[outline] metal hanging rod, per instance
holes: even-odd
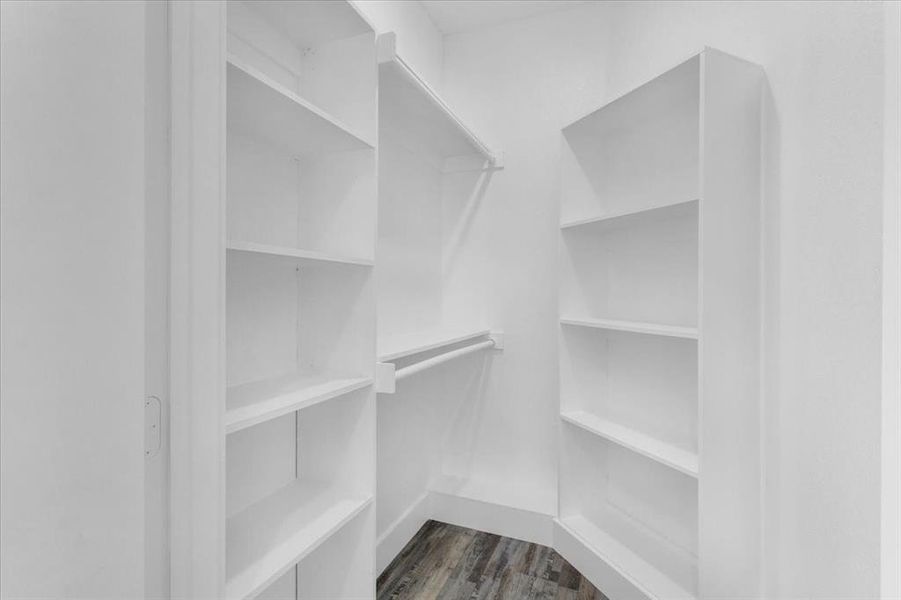
[[[376,367],[376,389],[378,393],[387,394],[395,393],[395,382],[435,366],[475,352],[487,349],[504,350],[504,337],[502,331],[490,331],[488,339],[432,357],[402,368],[395,370],[395,365],[390,362],[377,362]]]
[[[455,350],[421,361],[400,369],[395,372],[395,380],[400,380],[435,366],[452,360],[459,357],[485,349],[495,347],[495,341],[490,339],[485,341],[474,344]]]

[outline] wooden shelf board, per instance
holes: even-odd
[[[629,581],[649,598],[663,600],[677,599],[682,600],[694,599],[696,595],[688,591],[668,577],[614,537],[581,515],[577,515],[556,519],[557,524],[569,534],[578,540],[599,559]]]
[[[400,57],[392,51],[390,59],[384,60],[379,65],[380,120],[391,125],[392,129],[412,135],[418,135],[443,158],[472,155],[479,155],[492,166],[497,163],[497,157],[457,115],[439,95]]]
[[[371,378],[329,378],[298,374],[291,375],[229,387],[226,396],[226,409],[225,425],[227,435],[241,430],[352,392],[373,384]]]
[[[227,78],[227,122],[230,129],[243,135],[263,140],[292,154],[299,155],[374,148],[375,144],[340,121],[234,56],[230,55],[228,59]]]
[[[636,221],[654,220],[682,216],[692,211],[696,211],[699,202],[696,198],[672,203],[645,207],[634,210],[629,210],[614,212],[594,217],[575,219],[562,222],[560,226],[564,231],[589,225],[627,225],[631,222]]]
[[[455,331],[447,329],[425,331],[412,334],[393,336],[387,337],[378,341],[378,359],[382,362],[392,361],[416,354],[429,351],[489,335],[490,330],[482,328],[465,329],[461,328]]]
[[[584,411],[566,411],[561,413],[561,417],[564,421],[646,457],[691,477],[698,478],[699,467],[697,454],[659,440],[635,430]]]
[[[232,600],[253,597],[309,554],[373,502],[373,497],[360,497],[321,483],[296,481],[271,496],[251,506],[228,520],[226,557],[227,569],[226,596]]]
[[[286,258],[294,260],[307,260],[363,266],[373,266],[374,262],[372,259],[339,255],[335,254],[288,247],[270,245],[244,241],[230,240],[227,244],[227,250],[234,251],[252,253]]]
[[[564,325],[593,328],[642,334],[698,340],[700,331],[695,327],[676,326],[642,322],[607,319],[563,317],[559,322]]]

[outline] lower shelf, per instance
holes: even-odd
[[[372,383],[372,378],[329,378],[298,374],[291,374],[285,376],[231,387],[227,389],[226,433],[232,433],[249,427],[351,392],[366,387]]]
[[[566,411],[561,413],[561,417],[564,421],[642,455],[691,477],[698,478],[698,455],[691,452],[659,440],[635,430],[591,414],[584,411]]]
[[[607,581],[610,588],[603,590],[611,597],[635,597],[638,592],[648,599],[661,600],[694,600],[697,596],[672,580],[614,537],[583,516],[571,516],[555,520],[559,531],[555,540],[555,547],[578,569],[595,582]]]
[[[253,597],[300,561],[372,503],[373,497],[360,497],[326,484],[316,482],[296,481],[275,494],[249,507],[228,520],[226,555],[227,572],[226,597],[234,599]]]

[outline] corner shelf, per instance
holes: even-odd
[[[637,591],[651,600],[694,600],[696,596],[675,582],[609,533],[598,527],[588,519],[579,515],[555,519],[557,526],[566,534],[582,545],[591,554],[602,561],[633,588],[632,594]]]
[[[234,56],[229,56],[227,60],[227,119],[229,129],[246,136],[262,139],[277,147],[296,155],[333,152],[374,148],[375,144],[343,123]]]
[[[352,392],[366,387],[372,384],[372,378],[338,378],[332,379],[296,374],[229,387],[227,393],[225,423],[226,433],[230,434],[241,430]]]
[[[251,253],[285,258],[295,260],[307,260],[361,266],[374,266],[373,259],[346,256],[335,254],[281,246],[277,246],[243,241],[229,241],[226,246],[228,251]]]
[[[387,362],[398,360],[409,356],[472,340],[490,335],[490,329],[461,329],[457,331],[437,330],[419,332],[412,334],[393,336],[378,341],[378,361]]]
[[[562,230],[567,231],[591,225],[626,225],[639,220],[665,219],[683,215],[692,211],[697,212],[699,203],[698,198],[676,202],[650,206],[633,210],[627,210],[612,212],[593,217],[565,221],[560,224]]]
[[[654,438],[633,429],[583,411],[567,411],[561,413],[561,419],[566,422],[644,456],[693,478],[698,479],[698,455]]]
[[[699,336],[699,328],[619,320],[591,318],[579,318],[565,317],[560,319],[560,324],[570,326],[594,328],[613,331],[618,331],[650,335],[697,340]]]
[[[317,483],[296,481],[267,498],[251,506],[228,520],[227,526],[226,559],[227,569],[226,598],[241,599],[253,597],[312,552],[373,502],[373,496],[359,497],[335,487]]]
[[[427,136],[429,147],[437,147],[438,154],[443,160],[455,157],[475,155],[484,160],[489,167],[499,167],[499,158],[454,112],[449,106],[396,52],[395,34],[389,32],[378,36],[380,104],[384,107],[391,107],[392,112],[387,116],[389,121],[394,114],[399,125],[398,130],[413,135]]]

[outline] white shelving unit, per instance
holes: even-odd
[[[225,499],[224,597],[234,598],[374,597],[375,491],[375,297],[374,270],[377,206],[376,140],[378,72],[374,31],[348,1],[276,2],[228,1],[226,70],[227,188],[226,296]]]
[[[491,177],[501,167],[499,157],[397,53],[394,33],[385,33],[378,37],[379,83],[379,225],[377,249],[378,361],[377,388],[380,394],[378,424],[379,493],[377,511],[379,569],[385,567],[431,513],[423,509],[432,493],[456,499],[461,486],[441,487],[435,482],[447,481],[442,470],[442,442],[453,423],[454,411],[478,402],[471,382],[487,375],[491,350],[503,348],[503,335],[484,326],[487,320],[477,295],[449,276],[455,250],[467,222],[465,215],[476,208]],[[467,491],[486,487],[464,482]]]
[[[759,507],[754,491],[759,472],[756,428],[759,387],[759,238],[760,68],[710,48],[563,129],[561,231],[561,436],[559,517],[556,522],[555,546],[585,574],[603,585],[608,597],[681,598],[735,596],[743,562],[758,560],[757,533],[749,528]]]

